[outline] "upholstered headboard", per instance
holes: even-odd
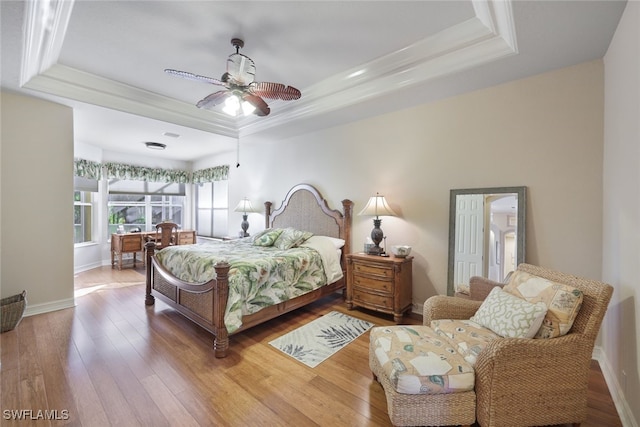
[[[298,184],[288,192],[280,207],[276,211],[271,212],[272,202],[265,202],[265,228],[280,228],[291,227],[301,230],[309,231],[317,235],[322,235],[340,238],[345,240],[344,253],[350,253],[351,225],[353,202],[346,199],[342,201],[344,212],[330,209],[327,202],[314,186],[307,184]]]

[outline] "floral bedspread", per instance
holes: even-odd
[[[320,255],[316,250],[306,247],[298,247],[286,250],[269,247],[254,246],[250,238],[231,241],[214,242],[202,244],[169,246],[155,253],[158,261],[176,277],[189,283],[204,283],[215,277],[214,263],[225,261],[231,265],[229,276],[229,292],[225,315],[225,323],[229,334],[241,327],[243,315],[253,314],[261,309],[307,293],[326,284],[326,277]]]

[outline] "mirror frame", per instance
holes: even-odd
[[[518,198],[517,213],[517,250],[516,265],[525,262],[526,234],[526,217],[527,203],[526,199],[527,187],[523,186],[517,186],[513,187],[476,188],[464,189],[456,189],[450,190],[449,229],[448,270],[447,295],[453,296],[455,292],[454,285],[454,271],[455,253],[454,249],[455,243],[455,235],[456,199],[457,195],[478,194],[493,194],[516,193]]]

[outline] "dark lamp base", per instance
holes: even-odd
[[[239,232],[239,237],[248,237],[249,235],[249,233],[247,231],[249,227],[249,224],[247,220],[247,216],[245,213],[243,216],[243,220],[241,223],[241,227],[242,231]]]

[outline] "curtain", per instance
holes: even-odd
[[[99,163],[87,160],[81,159],[74,159],[74,176],[87,179],[98,180],[101,178],[102,172],[102,165]]]
[[[186,171],[180,170],[171,170],[159,168],[153,168],[110,162],[102,164],[84,159],[74,159],[74,175],[78,177],[96,180],[102,179],[103,166],[107,179],[132,180],[154,182],[179,183],[179,184],[194,183],[198,184],[201,183],[219,181],[228,179],[229,165],[224,165],[198,170],[190,174]]]
[[[146,167],[115,163],[104,163],[107,179],[135,180],[144,181],[156,182],[189,183],[189,176],[188,172],[180,170],[170,170],[158,168],[150,168]]]
[[[208,182],[220,181],[228,179],[229,165],[223,165],[210,168],[198,170],[192,173],[192,183],[198,184]]]

